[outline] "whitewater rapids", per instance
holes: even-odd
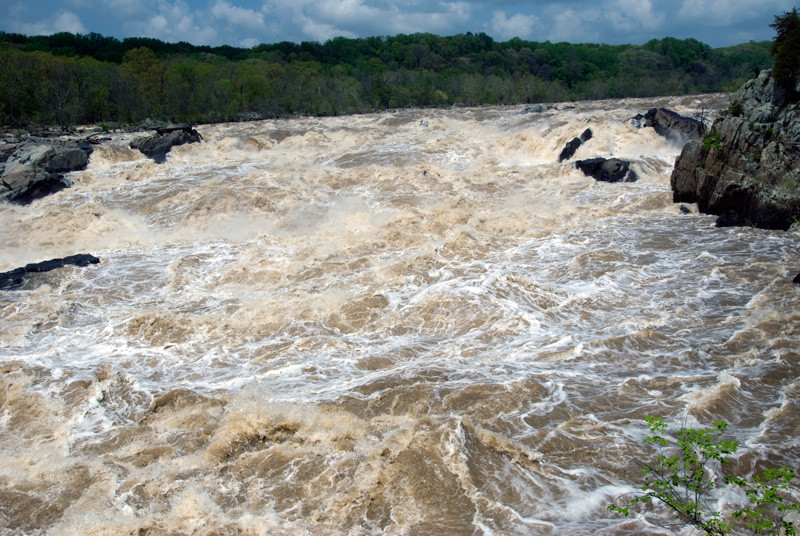
[[[680,148],[629,119],[657,105],[686,114],[728,106],[725,95],[680,98],[583,102],[526,114],[523,107],[400,111],[348,117],[291,119],[197,127],[205,142],[175,148],[161,166],[128,148],[132,134],[116,134],[93,152],[88,170],[70,174],[75,186],[26,207],[0,205],[0,270],[85,251],[101,258],[100,265],[39,274],[20,291],[0,292],[0,524],[3,534],[106,535],[163,534],[360,535],[672,534],[669,518],[648,515],[626,520],[606,510],[617,496],[638,489],[642,478],[633,458],[648,459],[643,417],[659,415],[675,426],[727,421],[742,447],[734,464],[743,474],[762,463],[800,463],[800,287],[790,282],[800,268],[800,234],[744,228],[715,229],[712,216],[682,213],[672,201],[668,178]],[[641,180],[623,184],[598,183],[573,167],[574,159],[612,156],[630,160]],[[563,145],[589,127],[594,135],[569,162],[557,162]]]

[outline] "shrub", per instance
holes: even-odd
[[[721,134],[718,132],[708,132],[703,139],[703,153],[708,154],[712,147],[716,148],[718,152],[718,157],[720,156],[719,152],[721,151],[722,147]]]
[[[646,421],[653,435],[643,441],[656,445],[659,453],[654,463],[639,462],[645,477],[642,493],[629,500],[629,506],[610,504],[609,509],[628,516],[632,506],[641,503],[652,503],[654,499],[666,506],[676,518],[711,535],[729,535],[744,522],[753,534],[796,534],[793,524],[785,520],[785,512],[800,509],[800,503],[791,503],[789,486],[795,475],[794,469],[784,466],[778,469],[768,469],[751,477],[722,476],[722,466],[730,460],[726,458],[736,452],[739,443],[721,439],[728,425],[723,422],[715,423],[712,428],[699,429],[681,428],[676,435],[675,445],[664,436],[667,426],[661,418],[647,417]],[[743,487],[749,503],[731,512],[732,519],[710,508],[721,485]]]
[[[737,100],[732,103],[729,109],[729,113],[734,117],[741,117],[744,111],[742,102]]]

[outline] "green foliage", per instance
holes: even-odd
[[[778,84],[785,89],[793,89],[800,73],[800,16],[795,7],[793,10],[775,18],[775,22],[769,26],[776,30],[776,35],[772,43],[771,50],[775,57],[775,62],[773,70],[773,74]]]
[[[781,468],[764,470],[763,474],[754,476],[752,481],[739,477],[727,477],[726,482],[743,487],[750,503],[748,507],[742,508],[733,512],[733,517],[745,519],[753,534],[780,534],[782,529],[784,534],[791,535],[797,534],[793,524],[780,519],[786,512],[800,509],[800,503],[789,504],[784,492],[790,491],[790,484],[795,475],[794,470],[783,465]],[[779,522],[775,522],[775,518],[780,518]]]
[[[101,122],[136,123],[148,118],[164,121],[209,122],[247,117],[272,117],[299,114],[349,114],[397,107],[535,103],[580,99],[642,97],[713,92],[739,84],[756,69],[772,66],[768,42],[713,49],[695,40],[659,39],[642,46],[557,43],[526,41],[517,38],[501,43],[482,33],[442,37],[428,33],[351,39],[340,37],[324,42],[262,44],[252,48],[194,46],[187,43],[167,43],[151,38],[129,38],[121,40],[96,34],[83,35],[66,33],[34,37],[0,32],[0,124],[58,123],[64,125]]]
[[[712,148],[715,148],[719,157],[721,152],[722,147],[721,134],[715,131],[709,131],[704,137],[702,142],[703,144],[703,153],[708,154]]]
[[[794,470],[786,466],[776,469],[768,469],[750,478],[722,474],[722,467],[739,447],[737,442],[722,439],[728,424],[721,422],[714,423],[712,427],[699,429],[681,428],[673,440],[665,436],[667,426],[663,419],[647,416],[646,421],[653,435],[646,437],[644,442],[653,444],[659,452],[654,463],[640,462],[645,481],[642,489],[643,493],[630,499],[628,506],[609,505],[610,510],[629,517],[632,506],[642,503],[651,503],[655,500],[664,505],[679,520],[713,535],[732,534],[737,521],[744,521],[752,534],[795,534],[793,523],[783,520],[786,512],[800,509],[800,503],[792,503],[789,496],[791,482],[795,476]],[[716,491],[723,486],[737,486],[743,488],[749,504],[730,512],[730,517],[712,509],[711,505],[717,497]]]

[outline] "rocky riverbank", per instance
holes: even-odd
[[[29,137],[0,145],[0,177],[1,183],[0,199],[17,204],[28,204],[35,200],[72,186],[71,180],[65,177],[65,173],[85,169],[89,161],[89,157],[93,150],[90,140],[69,140]]]
[[[671,178],[674,202],[697,203],[700,212],[718,215],[717,226],[749,225],[762,228],[787,230],[800,219],[800,106],[795,98],[787,103],[776,95],[776,85],[770,71],[764,71],[755,79],[748,81],[732,96],[730,108],[716,119],[708,133],[703,138],[687,142],[677,160]]]
[[[86,137],[72,138],[66,136],[54,137],[29,135],[0,141],[0,201],[24,205],[72,186],[72,182],[65,174],[74,171],[80,171],[87,167],[94,145],[101,142],[97,134]],[[158,128],[155,134],[138,137],[130,143],[131,148],[136,149],[159,163],[164,162],[167,154],[173,146],[202,141],[202,136],[191,126],[182,125],[170,127]]]

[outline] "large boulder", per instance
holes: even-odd
[[[729,110],[720,115],[704,138],[687,142],[676,162],[671,178],[674,202],[698,203],[699,212],[719,215],[718,226],[743,225],[786,230],[800,218],[800,108],[796,102],[777,107],[772,103],[775,86],[770,71],[763,71],[759,77],[744,84],[733,97]]]
[[[150,158],[157,162],[162,163],[166,160],[166,154],[170,151],[172,147],[190,143],[197,143],[202,141],[202,136],[191,126],[177,126],[173,127],[156,129],[156,134],[137,138],[130,142],[130,148],[138,150]]]
[[[682,116],[674,111],[663,108],[652,108],[646,113],[637,115],[634,119],[635,124],[640,126],[653,128],[657,133],[672,142],[679,145],[683,145],[690,140],[701,138],[706,130],[705,125],[700,121],[688,117]]]
[[[86,169],[92,149],[90,143],[32,138],[18,143],[5,145],[0,148],[0,178],[2,185],[0,189],[0,198],[16,204],[28,204],[35,200],[72,186],[72,182],[64,176],[64,173]]]
[[[47,272],[70,265],[81,267],[99,263],[101,259],[89,254],[77,254],[66,257],[53,259],[37,263],[32,263],[22,267],[6,272],[0,273],[0,290],[15,290],[21,288],[31,274]]]
[[[638,175],[630,167],[630,162],[616,158],[604,159],[606,158],[593,158],[591,159],[576,161],[575,165],[577,169],[581,170],[585,175],[590,176],[599,181],[610,182],[634,182],[638,180]]]

